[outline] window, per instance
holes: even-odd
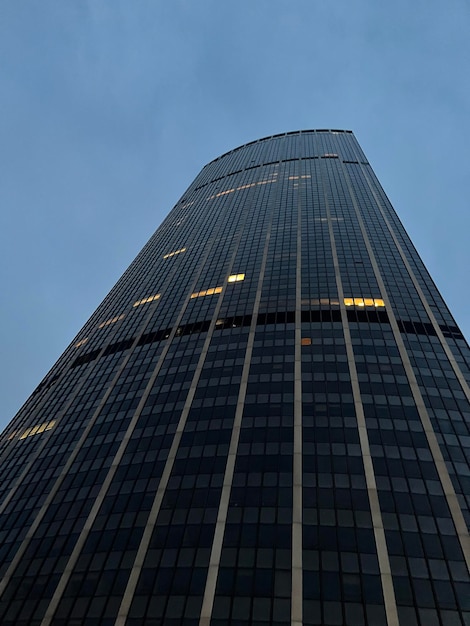
[[[260,181],[247,184],[238,187],[225,190],[211,196],[207,198],[208,201],[237,191],[242,190],[253,187],[257,185],[261,185],[268,184],[276,182],[277,172],[271,173],[271,178],[265,179]]]
[[[166,259],[184,252],[186,251],[186,248],[182,248],[177,250],[176,250],[166,254],[163,257],[163,259]]]
[[[53,420],[48,422],[37,425],[29,428],[24,431],[19,437],[20,440],[49,430],[53,428],[57,420]],[[12,438],[13,436],[9,437]]]
[[[376,308],[385,306],[383,299],[361,298],[344,298],[344,302],[345,306],[369,307],[374,307]]]
[[[223,287],[219,286],[218,287],[212,288],[191,294],[190,298],[192,299],[195,298],[205,296],[221,293],[222,292],[222,288]]]
[[[101,323],[98,327],[98,328],[102,328],[109,325],[121,320],[126,316],[123,314],[119,316],[117,316],[106,321]]]
[[[155,295],[147,297],[137,301],[133,304],[133,307],[136,307],[140,305],[154,301],[160,298],[160,294],[155,294]]]
[[[243,272],[242,274],[238,274],[230,275],[228,278],[228,282],[231,283],[242,281],[245,279],[245,275]]]

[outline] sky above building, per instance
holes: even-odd
[[[340,128],[353,130],[390,199],[466,337],[470,338],[470,299],[468,274],[470,267],[470,170],[468,152],[470,139],[470,0],[421,0],[387,3],[370,0],[239,0],[235,4],[216,0],[94,0],[77,2],[4,0],[0,5],[0,231],[1,278],[0,429],[8,423],[205,164],[238,145],[267,135],[304,128]]]

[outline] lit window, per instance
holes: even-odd
[[[88,340],[88,338],[85,338],[81,340],[76,343],[75,346],[76,347],[78,348],[79,347],[86,343]]]
[[[322,156],[325,158],[338,158],[338,154],[334,153],[326,153]]]
[[[29,428],[24,431],[19,438],[20,440],[49,430],[53,428],[57,420],[52,420],[52,421],[40,424]]]
[[[273,183],[277,182],[276,178],[277,176],[277,172],[274,172],[271,176],[271,178],[243,185],[236,188],[232,188],[224,191],[222,191],[207,198],[207,201],[232,193],[236,191],[243,190],[257,185],[261,185]],[[306,178],[311,176],[302,176],[302,178]]]
[[[344,305],[347,306],[368,307],[385,307],[383,299],[361,298],[344,298]]]
[[[278,182],[274,179],[270,180],[266,180],[260,181],[256,184],[259,185],[269,184],[271,183]]]
[[[307,346],[312,344],[312,342],[311,338],[307,337],[305,337],[301,339],[301,345],[303,346]]]
[[[186,248],[183,248],[178,250],[165,254],[162,259],[166,259],[184,252],[186,251]]]
[[[237,189],[233,188],[217,193],[219,194],[215,194],[215,197],[218,197],[232,193]]]
[[[244,273],[242,274],[238,274],[230,275],[228,278],[228,282],[231,283],[242,281],[245,279],[245,275]]]
[[[98,327],[98,328],[102,328],[109,325],[117,322],[123,319],[126,316],[123,314],[119,316],[117,316],[106,321],[101,323]]]
[[[133,307],[137,307],[137,306],[151,302],[156,300],[160,298],[160,294],[155,294],[155,295],[147,297],[137,301],[133,304]]]
[[[201,297],[209,295],[217,294],[222,292],[222,287],[220,286],[218,287],[212,288],[191,294],[190,298],[192,299],[194,298]]]

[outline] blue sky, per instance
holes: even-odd
[[[470,266],[470,157],[470,0],[396,0],[392,3],[373,0],[202,0],[79,0],[3,0],[0,4],[0,230],[1,279],[0,428],[9,421],[144,244],[204,164],[229,149],[262,136],[303,128],[352,128],[465,335],[470,338],[470,300],[468,273]]]

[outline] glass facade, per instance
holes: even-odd
[[[208,163],[4,432],[0,442],[0,623],[4,626],[335,626],[456,626],[470,624],[469,544],[470,506],[470,350],[350,130],[308,130],[271,136],[242,146]]]

